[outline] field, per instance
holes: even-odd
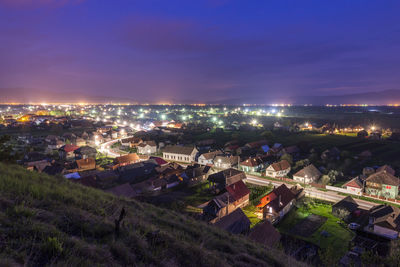
[[[347,229],[347,226],[339,222],[339,219],[331,214],[331,205],[320,203],[313,203],[315,204],[303,205],[298,208],[295,208],[287,214],[285,218],[277,225],[278,230],[282,232],[310,242],[319,246],[323,250],[332,249],[334,258],[338,260],[342,256],[344,255],[348,247],[348,242],[354,237],[354,233]],[[314,214],[320,216],[325,217],[326,221],[310,235],[306,237],[299,235],[302,233],[294,234],[293,229],[307,217]]]

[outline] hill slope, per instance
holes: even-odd
[[[57,265],[82,266],[96,265],[175,266],[269,266],[290,265],[297,264],[280,252],[268,250],[257,245],[240,236],[234,236],[203,223],[177,213],[133,200],[120,199],[101,191],[74,184],[61,177],[54,177],[27,171],[20,167],[0,164],[0,261],[9,265],[22,264],[29,266]],[[119,238],[115,241],[114,232],[114,220],[118,218],[123,207],[126,211]]]

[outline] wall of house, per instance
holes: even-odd
[[[280,171],[276,171],[272,168],[267,168],[265,173],[266,175],[267,176],[275,178],[276,177],[283,177],[287,175],[290,171],[290,168],[285,170]]]
[[[163,152],[163,158],[166,160],[170,160],[184,162],[190,163],[190,162],[194,161],[194,160],[191,155],[185,155],[170,153]]]
[[[305,178],[300,176],[293,176],[293,180],[297,181],[301,183],[305,183],[308,184],[312,183],[316,181],[315,177],[309,177]]]
[[[361,195],[362,191],[362,189],[361,188],[357,188],[348,186],[346,187],[347,193],[359,195]]]
[[[198,163],[202,165],[204,165],[213,164],[213,160],[211,159],[208,160],[201,156],[198,158]]]
[[[138,146],[138,153],[147,155],[154,154],[157,152],[157,147],[153,146],[148,146],[142,147]]]
[[[381,188],[371,187],[367,186],[369,185],[367,183],[366,192],[367,194],[377,196],[381,196],[387,198],[391,198],[393,199],[397,197],[398,193],[398,187],[396,186],[394,186],[382,184]]]

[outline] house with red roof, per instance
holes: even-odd
[[[232,196],[234,201],[231,202],[236,206],[236,208],[240,207],[244,207],[248,205],[249,203],[249,199],[250,191],[242,180],[240,180],[226,187],[227,192]]]
[[[250,190],[246,186],[242,180],[240,180],[227,186],[226,187],[226,192],[217,196],[209,202],[207,204],[203,209],[203,214],[208,221],[213,222],[217,221],[221,218],[233,212],[238,208],[242,208],[248,205],[249,201]]]
[[[274,163],[268,166],[266,170],[266,176],[273,177],[273,178],[278,177],[283,177],[285,176],[290,172],[291,168],[291,167],[288,161],[285,160],[281,160],[281,161]]]
[[[357,177],[351,180],[343,185],[343,186],[350,194],[354,194],[361,195],[363,188],[363,182],[359,179],[361,178]]]
[[[276,188],[271,192],[267,195],[261,199],[260,203],[256,206],[263,214],[263,218],[271,222],[271,223],[275,223],[281,220],[293,207],[296,201],[296,196],[284,183],[282,185]]]

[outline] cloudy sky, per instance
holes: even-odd
[[[3,96],[45,98],[51,95],[67,96],[74,95],[129,99],[140,102],[222,102],[237,99],[243,102],[270,102],[283,97],[337,95],[396,89],[400,89],[400,1],[380,0],[291,1],[279,0],[252,1],[218,0],[188,1],[164,0],[0,0],[0,89]]]

